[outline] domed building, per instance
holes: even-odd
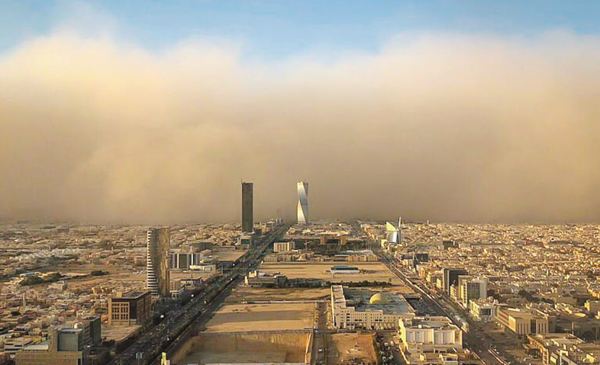
[[[387,295],[384,294],[386,293],[379,292],[381,293],[377,293],[372,296],[369,301],[370,304],[388,304],[391,302],[390,301]]]
[[[393,330],[398,329],[400,319],[414,316],[414,311],[403,296],[393,292],[373,292],[372,290],[361,288],[345,288],[341,285],[331,285],[331,310],[334,328],[342,329]]]

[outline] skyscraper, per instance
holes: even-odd
[[[394,225],[393,223],[387,222],[386,223],[385,227],[386,231],[386,237],[388,244],[393,246],[394,245],[398,244],[399,239],[399,228]]]
[[[242,182],[242,232],[247,233],[253,233],[253,183],[249,182]]]
[[[298,200],[297,207],[297,220],[298,224],[307,224],[309,221],[308,195],[308,183],[301,181],[297,183]]]
[[[147,231],[147,274],[146,287],[155,295],[168,296],[170,293],[170,261],[169,257],[170,247],[170,234],[168,228],[152,228]]]

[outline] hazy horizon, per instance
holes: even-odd
[[[241,180],[253,182],[255,221],[281,215],[293,217],[296,205],[296,181],[308,181],[311,217],[388,219],[401,216],[413,221],[482,222],[581,222],[600,222],[600,83],[600,37],[559,28],[538,32],[532,36],[461,32],[409,31],[388,35],[375,50],[349,49],[332,54],[318,48],[278,60],[248,60],[236,39],[205,37],[183,38],[158,52],[110,31],[90,34],[68,27],[58,27],[47,34],[32,37],[0,54],[0,217],[53,221],[167,224],[178,222],[233,222],[241,218]]]

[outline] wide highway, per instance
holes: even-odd
[[[130,346],[114,358],[109,364],[113,365],[150,364],[158,361],[161,354],[172,342],[192,324],[210,317],[230,293],[233,288],[240,283],[246,273],[257,268],[267,249],[274,242],[282,237],[290,226],[286,224],[278,227],[272,231],[258,238],[259,240],[248,252],[241,257],[238,264],[231,271],[212,280],[206,288],[191,299],[185,306],[174,309],[166,314],[164,319],[157,325],[146,332]],[[142,355],[142,360],[135,359],[138,353]]]

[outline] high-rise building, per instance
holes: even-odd
[[[390,222],[386,222],[385,228],[386,230],[386,238],[388,245],[393,246],[399,243],[399,230],[394,224]]]
[[[170,259],[169,255],[170,249],[170,236],[168,228],[162,228],[153,228],[148,230],[147,235],[147,274],[146,287],[151,291],[153,295],[170,296]]]
[[[443,279],[444,289],[447,294],[450,294],[452,285],[458,288],[458,280],[459,276],[464,275],[468,275],[468,272],[466,270],[459,268],[443,268]]]
[[[401,217],[399,217],[398,224],[398,244],[402,245],[403,244],[402,227],[402,221]]]
[[[298,224],[308,224],[309,220],[308,195],[308,183],[300,181],[297,184],[298,199],[297,208],[297,220]]]
[[[469,309],[469,303],[474,300],[485,299],[487,298],[487,278],[474,278],[473,276],[465,275],[460,275],[458,279],[457,296],[457,300],[464,308]]]
[[[249,182],[242,182],[242,232],[247,233],[252,233],[253,231],[253,183]]]

